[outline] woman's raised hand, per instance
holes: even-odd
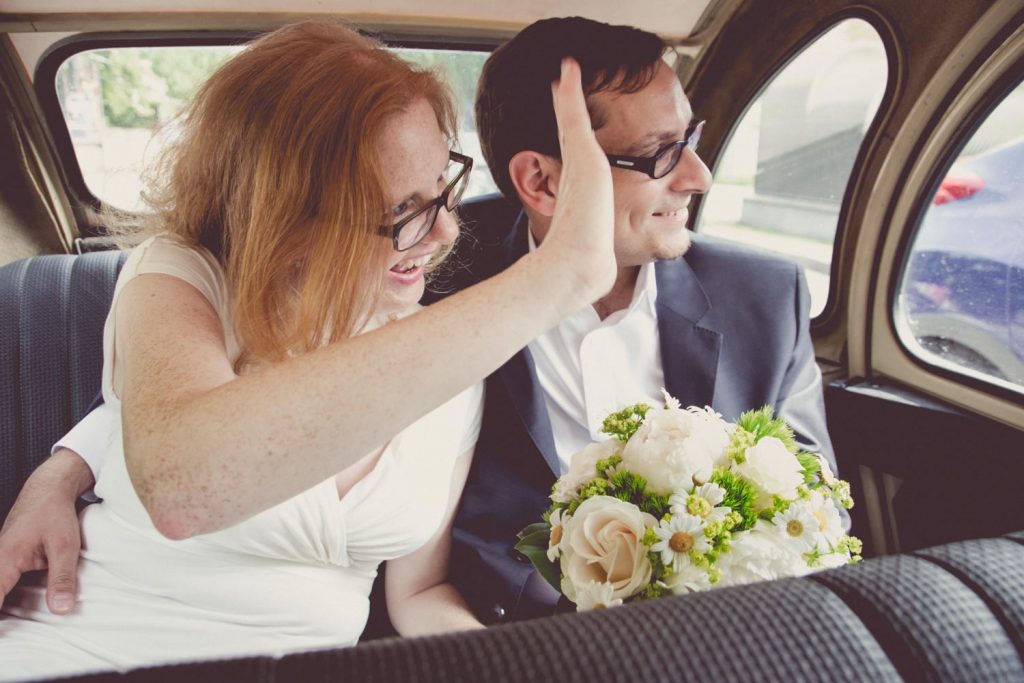
[[[589,303],[608,293],[615,281],[616,267],[614,251],[614,205],[611,173],[607,157],[595,138],[582,87],[580,66],[573,58],[564,58],[561,65],[561,78],[552,84],[553,100],[558,129],[562,160],[556,206],[550,230],[543,243],[545,247],[557,249],[566,265],[578,274],[581,286],[590,294]]]

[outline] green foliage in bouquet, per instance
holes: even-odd
[[[628,441],[643,423],[647,413],[651,408],[650,404],[638,403],[611,414],[603,421],[602,432],[614,437],[623,443]]]
[[[622,471],[614,473],[609,479],[610,489],[606,494],[637,506],[641,511],[649,513],[659,519],[669,512],[669,496],[652,492],[647,489],[647,481],[642,477],[627,471]]]
[[[602,495],[610,496],[635,505],[642,511],[647,512],[659,518],[669,512],[669,496],[648,491],[645,477],[626,471],[616,471],[616,467],[622,462],[621,456],[615,455],[597,462],[596,470],[597,476],[581,488],[577,497],[569,504],[554,504],[551,510],[562,508],[570,515],[574,514],[580,505],[589,498]]]
[[[812,484],[818,479],[821,469],[820,461],[817,455],[803,451],[798,451],[795,454],[803,469],[803,475],[805,484]]]
[[[551,513],[545,513],[545,521],[532,524],[521,531],[517,536],[519,540],[514,547],[518,551],[528,558],[544,579],[557,591],[561,592],[560,571],[560,565],[549,560],[547,553],[551,531],[551,526],[548,520]]]
[[[711,482],[720,485],[726,492],[722,505],[728,507],[742,519],[737,524],[738,530],[745,530],[751,528],[757,520],[757,515],[755,509],[758,498],[758,490],[756,486],[741,476],[719,467],[712,473]]]
[[[742,413],[737,423],[727,450],[728,457],[734,462],[738,464],[745,462],[747,448],[753,447],[757,442],[766,437],[773,437],[782,442],[786,449],[795,454],[800,452],[792,430],[783,419],[774,417],[772,408],[767,405],[758,410],[753,410]]]

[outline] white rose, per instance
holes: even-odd
[[[641,512],[636,506],[608,496],[595,496],[583,502],[568,521],[563,521],[563,537],[560,542],[561,554],[562,590],[571,601],[577,602],[579,589],[593,582],[612,585],[611,600],[627,598],[642,590],[650,581],[652,570],[647,554],[648,548],[641,542],[647,527],[655,525],[656,521],[652,515]]]
[[[792,576],[803,576],[811,571],[801,554],[793,551],[778,535],[770,524],[760,519],[751,530],[734,534],[729,551],[719,556],[715,566],[722,571],[721,580],[715,585],[719,587],[743,584]]]
[[[602,442],[589,444],[586,448],[572,456],[568,472],[557,480],[550,498],[557,503],[568,503],[575,499],[578,495],[580,487],[597,477],[596,465],[599,461],[617,454],[621,445],[617,439],[609,439]]]
[[[762,491],[769,495],[776,495],[789,500],[795,499],[797,495],[797,487],[804,483],[801,463],[785,446],[780,440],[774,437],[763,437],[756,444],[745,451],[745,460],[742,464],[734,465],[734,471],[755,483]],[[771,502],[763,500],[759,504],[764,505]]]
[[[725,424],[713,414],[698,409],[688,410],[666,409],[649,411],[643,424],[625,445],[622,454],[624,468],[646,479],[651,491],[669,495],[679,489],[689,490],[694,483],[702,483],[708,480],[729,439]]]

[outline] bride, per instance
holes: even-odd
[[[614,278],[611,183],[607,163],[590,130],[577,65],[568,59],[553,89],[565,164],[553,228],[541,247],[499,275],[421,312],[424,277],[444,256],[460,232],[453,210],[468,179],[473,160],[451,151],[456,119],[448,93],[431,73],[414,69],[373,41],[337,25],[309,22],[284,28],[258,40],[220,69],[203,87],[183,117],[183,130],[148,196],[153,216],[120,274],[104,333],[103,393],[112,425],[96,490],[105,503],[84,509],[78,609],[66,616],[51,615],[41,586],[21,586],[6,600],[0,623],[0,680],[38,677],[202,658],[269,654],[354,644],[366,623],[369,591],[381,561],[388,561],[388,606],[403,635],[479,626],[455,590],[445,583],[451,519],[468,471],[481,416],[483,378],[536,336],[606,292]]]

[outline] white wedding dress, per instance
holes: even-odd
[[[369,594],[380,563],[413,552],[436,533],[446,510],[454,460],[475,443],[481,421],[483,388],[479,383],[417,421],[391,440],[372,471],[339,499],[334,477],[231,528],[182,541],[170,541],[156,531],[130,483],[124,461],[119,410],[109,411],[116,416],[96,490],[105,502],[85,508],[81,516],[84,542],[79,571],[79,601],[73,614],[55,617],[46,609],[43,583],[20,587],[5,601],[0,623],[0,681],[110,669],[123,669],[175,661],[290,652],[355,644],[367,620]],[[211,255],[184,247],[159,236],[138,247],[128,259],[115,290],[115,300],[126,282],[145,271],[172,274],[197,286],[220,313],[232,360],[237,356],[223,272]],[[113,311],[105,326],[103,391],[106,402],[120,407],[112,389]]]

